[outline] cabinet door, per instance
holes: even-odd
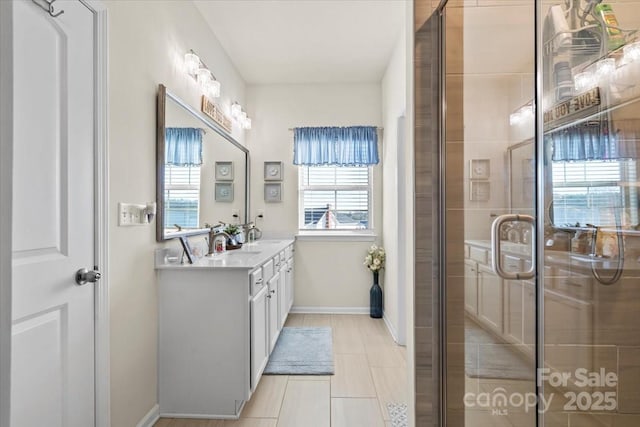
[[[535,339],[536,323],[535,310],[536,306],[535,285],[533,282],[525,281],[523,284],[523,342],[533,354],[535,347]]]
[[[278,286],[280,274],[277,271],[268,282],[268,295],[267,295],[269,310],[269,353],[272,351],[277,341],[280,329],[279,326],[278,299],[279,296],[278,291]]]
[[[513,343],[523,343],[523,286],[522,281],[516,280],[504,280],[505,292],[505,332],[506,338]]]
[[[287,276],[286,281],[287,305],[287,311],[290,311],[292,307],[294,299],[294,262],[292,257],[287,264],[287,268],[286,272]]]
[[[251,390],[255,391],[260,378],[268,360],[269,354],[269,329],[268,306],[268,287],[265,285],[251,301]]]
[[[465,293],[464,297],[465,301],[465,308],[467,312],[474,317],[478,317],[478,283],[477,262],[470,260],[465,260]]]
[[[560,371],[567,371],[567,366],[574,366],[584,368],[591,372],[593,368],[592,364],[593,356],[593,305],[588,302],[569,297],[553,291],[545,290],[544,299],[545,364]]]
[[[489,268],[483,265],[478,265],[478,286],[479,294],[478,311],[480,320],[486,325],[502,335],[503,329],[503,281]]]
[[[283,327],[287,317],[288,313],[287,305],[286,284],[287,277],[286,276],[286,263],[283,261],[281,261],[281,269],[279,273],[278,292],[278,299],[279,321],[279,330]]]

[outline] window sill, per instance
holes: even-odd
[[[377,239],[377,235],[373,231],[360,232],[338,231],[332,232],[328,231],[320,232],[309,232],[301,231],[296,236],[296,240],[319,241],[348,241],[361,242],[359,241],[373,242]]]

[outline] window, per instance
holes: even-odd
[[[636,160],[626,160],[603,161],[553,162],[552,170],[553,176],[553,221],[556,226],[584,226],[588,224],[597,226],[634,225],[638,224],[638,195],[635,185],[626,185],[637,181]]]
[[[300,166],[299,173],[299,228],[306,230],[363,230],[372,228],[371,203],[371,166]]]
[[[200,166],[192,165],[188,166],[165,165],[165,192],[164,196],[165,208],[165,228],[172,228],[176,224],[182,227],[189,228],[197,228],[199,224],[200,172]]]

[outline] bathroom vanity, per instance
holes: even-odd
[[[261,240],[245,245],[240,249],[202,258],[191,264],[168,263],[167,248],[156,251],[156,267],[158,272],[159,294],[159,396],[160,416],[167,417],[215,418],[238,418],[245,402],[249,400],[256,388],[293,303],[294,279],[294,240]]]

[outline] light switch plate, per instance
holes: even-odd
[[[127,226],[144,225],[149,224],[144,213],[147,205],[139,204],[124,203],[120,202],[122,203],[118,203],[118,226]]]

